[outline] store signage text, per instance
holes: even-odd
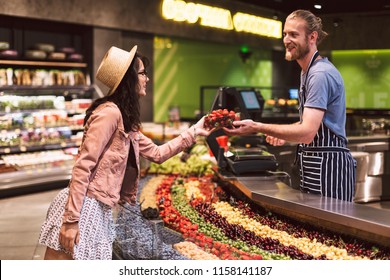
[[[182,0],[164,0],[162,6],[162,15],[165,19],[194,24],[198,22],[200,25],[228,30],[234,30],[237,32],[245,32],[267,37],[280,38],[282,37],[282,23],[279,21],[265,18],[249,14],[238,12],[232,16],[230,10],[191,2],[186,2]]]

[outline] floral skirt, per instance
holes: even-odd
[[[105,204],[93,198],[85,197],[81,211],[79,221],[80,237],[80,241],[74,248],[73,258],[77,260],[107,260],[112,259],[112,246],[115,236],[115,229],[113,219],[112,208]],[[68,252],[63,248],[59,242],[59,235],[66,203],[69,195],[69,189],[65,188],[55,197],[48,210],[46,219],[41,228],[39,243],[58,251]]]

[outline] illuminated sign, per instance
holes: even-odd
[[[165,19],[182,22],[186,22],[190,24],[194,24],[198,22],[200,25],[228,30],[234,30],[237,32],[245,32],[267,37],[280,38],[282,37],[282,22],[275,20],[261,17],[249,14],[238,12],[232,17],[231,12],[226,9],[188,2],[188,3],[182,0],[164,0],[162,6],[162,15]]]

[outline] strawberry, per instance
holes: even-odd
[[[240,120],[238,112],[237,115],[234,111],[225,109],[219,109],[213,111],[205,117],[205,122],[204,126],[208,129],[226,127],[231,127],[234,120]]]

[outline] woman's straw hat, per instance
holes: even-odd
[[[129,67],[134,57],[137,50],[137,44],[129,52],[113,46],[108,50],[103,59],[98,69],[95,77],[110,89],[107,95],[111,95],[116,89],[120,83]]]

